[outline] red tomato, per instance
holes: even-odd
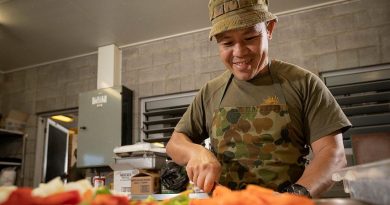
[[[32,198],[31,194],[32,190],[31,188],[18,188],[11,193],[8,198],[7,201],[4,202],[0,205],[32,205]]]
[[[81,200],[80,196],[78,192],[79,191],[69,191],[65,192],[58,193],[45,197],[33,197],[33,203],[31,204],[38,205],[62,205],[66,204],[69,205],[73,205],[77,204],[82,201]]]

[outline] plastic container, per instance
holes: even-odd
[[[15,185],[16,177],[16,167],[10,167],[6,168],[3,168],[0,173],[0,186],[10,186]]]
[[[386,205],[390,204],[390,159],[379,161],[345,168],[337,172],[332,175],[332,179],[335,181],[339,181],[343,180],[344,188],[345,192],[350,194],[351,198],[363,201],[374,204]]]

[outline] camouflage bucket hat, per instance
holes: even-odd
[[[212,37],[220,33],[231,30],[236,29],[244,28],[252,26],[258,23],[273,20],[277,20],[276,16],[268,11],[268,0],[210,0],[208,5],[209,9],[209,16],[212,26],[209,36],[211,41]]]

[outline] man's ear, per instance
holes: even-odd
[[[270,20],[272,21],[268,21],[266,24],[267,30],[267,36],[270,41],[272,38],[272,34],[274,29],[276,25],[276,20]]]

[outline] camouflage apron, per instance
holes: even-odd
[[[270,73],[273,81],[273,90],[274,96],[264,96],[268,97],[264,102],[257,106],[247,107],[219,107],[233,78],[232,74],[226,85],[218,107],[214,112],[213,117],[211,135],[211,148],[222,166],[222,171],[219,183],[233,189],[241,189],[245,188],[247,184],[255,184],[270,188],[275,190],[279,190],[288,185],[298,180],[303,172],[305,163],[303,159],[303,155],[290,139],[289,124],[291,122],[287,107],[286,102],[279,80],[269,66]]]

